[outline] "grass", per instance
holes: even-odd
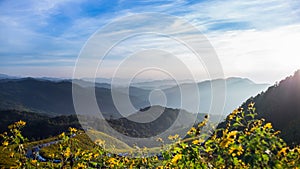
[[[111,152],[116,153],[125,152],[129,152],[133,150],[134,149],[127,144],[122,141],[107,134],[99,131],[93,130],[89,130],[86,132],[89,137],[91,137],[92,140],[99,139],[99,138],[104,141],[105,141],[105,149]]]
[[[133,150],[135,150],[134,149],[125,143],[120,140],[117,139],[102,132],[101,132],[94,130],[89,130],[85,132],[87,133],[82,133],[75,136],[75,137],[71,138],[72,142],[72,148],[75,149],[87,150],[91,150],[95,149],[95,143],[91,140],[100,139],[104,141],[105,141],[105,149],[110,152],[115,153],[129,152]],[[54,144],[47,147],[45,147],[40,150],[40,154],[45,157],[49,158],[54,154],[59,154],[59,144]],[[40,144],[50,142],[54,140],[56,140],[56,138],[51,138],[53,139],[49,139],[42,141],[39,142]],[[36,141],[34,145],[38,145]]]

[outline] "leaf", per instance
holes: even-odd
[[[245,115],[252,118],[253,119],[254,119],[255,115],[256,114],[250,113],[249,114]]]
[[[269,160],[269,156],[267,154],[263,154],[262,157],[265,162],[268,162]]]
[[[241,125],[239,123],[235,123],[231,126],[235,127],[239,127]]]

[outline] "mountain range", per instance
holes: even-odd
[[[0,130],[4,131],[9,123],[20,119],[28,121],[28,128],[24,130],[27,135],[34,139],[45,138],[51,135],[55,135],[71,126],[79,128],[81,127],[75,115],[72,97],[72,80],[57,80],[26,78],[9,78],[1,74],[0,83]],[[133,112],[123,117],[114,105],[111,90],[112,86],[107,83],[98,83],[94,84],[90,82],[82,80],[75,80],[74,86],[79,92],[87,104],[83,111],[89,112],[93,112],[89,104],[89,100],[85,96],[94,92],[96,96],[98,105],[104,116],[112,127],[118,131],[130,136],[141,137],[146,137],[157,132],[161,132],[159,127],[157,131],[149,130],[155,126],[165,127],[171,124],[172,120],[176,117],[176,112],[181,111],[185,112],[186,118],[180,124],[187,124],[192,118],[193,113],[186,108],[179,107],[180,89],[184,88],[188,92],[192,92],[189,87],[195,84],[188,83],[184,83],[166,88],[162,87],[158,87],[160,82],[164,87],[164,82],[156,81],[154,87],[164,93],[167,99],[167,107],[157,106],[149,104],[149,95],[151,91],[149,86],[149,82],[145,83],[139,82],[139,85],[133,85],[128,88],[120,86],[114,88],[117,95],[123,97],[129,97],[131,101],[138,111]],[[289,145],[300,144],[300,138],[299,127],[300,121],[300,69],[292,76],[288,77],[265,90],[269,84],[256,84],[249,79],[241,78],[231,78],[225,79],[227,92],[225,106],[225,114],[220,113],[213,116],[214,122],[218,122],[220,119],[243,103],[242,107],[246,108],[250,102],[254,102],[259,118],[265,118],[267,122],[271,122],[276,130],[281,130],[281,136]],[[200,111],[196,121],[200,121],[204,118],[204,113],[208,111],[211,98],[211,87],[213,83],[219,83],[224,79],[215,79],[217,80],[198,82],[197,86],[201,94]],[[138,123],[133,123],[129,120],[141,119],[141,115],[145,115],[144,111],[154,107],[154,114],[147,114],[145,119],[155,120],[147,125],[142,125]],[[166,116],[157,119],[157,109],[165,109]],[[89,122],[94,123],[101,124],[103,119],[98,119],[90,116]],[[106,129],[99,124],[96,129],[105,133]],[[42,129],[38,126],[45,126],[41,128],[46,132],[40,132],[36,129]],[[189,103],[194,104],[193,99]],[[129,90],[128,94],[125,90]]]
[[[22,110],[48,114],[53,116],[60,115],[75,114],[75,110],[73,105],[72,90],[72,82],[75,90],[79,93],[81,98],[79,98],[85,102],[81,112],[86,113],[97,112],[97,107],[91,105],[90,99],[88,96],[95,93],[99,107],[105,118],[118,118],[122,117],[115,106],[111,91],[112,86],[107,83],[93,83],[82,80],[54,80],[35,78],[19,78],[15,79],[7,78],[5,79],[0,79],[0,110],[9,110],[13,109],[18,110]],[[212,94],[211,87],[213,83],[218,83],[221,79],[216,80],[200,82],[196,84],[199,90],[200,96],[200,103],[195,103],[195,100],[186,98],[181,98],[180,91],[184,88],[184,92],[191,93],[195,92],[190,86],[195,85],[190,83],[184,83],[160,90],[165,94],[167,100],[166,104],[161,106],[184,109],[190,112],[198,113],[189,109],[191,105],[196,104],[200,105],[199,113],[209,113],[211,105]],[[269,84],[256,84],[248,79],[238,78],[229,78],[225,80],[227,87],[226,91],[227,95],[225,102],[224,114],[226,115],[230,112],[242,102],[248,98],[261,92],[267,88]],[[132,86],[126,88],[121,86],[114,87],[114,95],[124,98],[129,98],[136,110],[150,106],[149,96],[151,90],[132,85]],[[132,112],[125,112],[125,116],[129,116]],[[182,105],[182,99],[187,103],[186,105]],[[158,86],[158,83],[154,81],[154,86]],[[218,114],[223,114],[223,112],[218,112]]]
[[[24,78],[20,79],[8,79],[0,80],[0,110],[9,110],[13,109],[18,110],[32,111],[34,112],[47,114],[52,116],[61,115],[75,114],[75,110],[73,105],[72,90],[72,82],[68,81],[58,81],[60,82],[53,81],[30,78]],[[89,113],[97,111],[95,107],[91,106],[87,96],[95,92],[99,106],[103,115],[106,118],[116,118],[121,117],[118,112],[116,108],[113,104],[110,89],[97,87],[94,89],[90,87],[84,87],[75,84],[74,87],[78,93],[80,93],[82,98],[81,99],[86,101],[86,104],[84,106],[84,111]],[[135,106],[142,107],[147,106],[138,98],[134,96],[130,97]],[[124,93],[120,92],[118,94],[119,96],[125,95]]]

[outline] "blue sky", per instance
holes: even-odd
[[[3,0],[0,3],[0,73],[24,76],[38,76],[71,77],[78,54],[90,36],[102,27],[118,18],[134,14],[149,12],[158,12],[173,15],[185,19],[200,30],[209,40],[215,49],[223,66],[225,76],[239,76],[248,77],[256,81],[272,83],[292,73],[300,67],[299,51],[300,37],[300,2],[296,0],[267,0],[263,1],[257,0],[250,1],[238,0],[228,0],[196,1],[176,0],[172,1],[144,0],[137,1],[121,0],[116,1],[110,0],[89,1],[81,0],[76,1],[68,0],[43,0],[37,1],[31,0],[25,1],[17,0],[13,1]],[[144,26],[149,26],[146,21]],[[119,30],[125,29],[120,26]]]

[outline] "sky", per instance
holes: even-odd
[[[0,0],[0,73],[11,75],[39,77],[44,76],[69,78],[73,76],[75,66],[82,50],[95,33],[121,18],[139,15],[151,12],[165,14],[182,19],[199,30],[207,39],[215,51],[222,68],[225,77],[239,76],[249,78],[258,83],[274,83],[294,73],[300,66],[300,0],[254,0],[250,1],[238,0],[168,0],[142,0],[138,1],[120,0],[101,0],[97,1],[79,0],[42,0],[38,1],[32,0],[25,1],[19,0],[12,1],[6,0]],[[160,36],[147,35],[143,34],[116,47],[106,59],[105,65],[97,76],[111,77],[117,65],[123,62],[129,56],[134,56],[122,70],[129,71],[133,66],[153,60],[160,62],[167,58],[165,65],[180,78],[184,79],[188,76],[182,72],[181,68],[176,71],[176,66],[179,62],[166,51],[175,49],[179,59],[193,72],[200,72],[196,78],[203,79],[209,77],[205,73],[205,67],[191,60],[186,51],[178,46],[171,45],[171,41]],[[107,42],[115,37],[118,33],[136,31],[136,24],[119,24],[106,33],[107,37],[102,42]],[[139,48],[144,49],[145,45],[149,48],[157,48],[165,51],[155,56],[143,53],[145,57],[134,57],[136,53],[127,49]],[[174,24],[160,18],[160,25],[167,25],[161,29],[169,30]],[[153,21],[146,18],[142,23],[144,28],[154,28]],[[149,72],[144,74],[147,78],[159,77],[164,79],[165,76]],[[133,17],[130,21],[140,21],[144,20]],[[81,73],[82,78],[91,74]],[[185,38],[189,35],[185,34]]]

